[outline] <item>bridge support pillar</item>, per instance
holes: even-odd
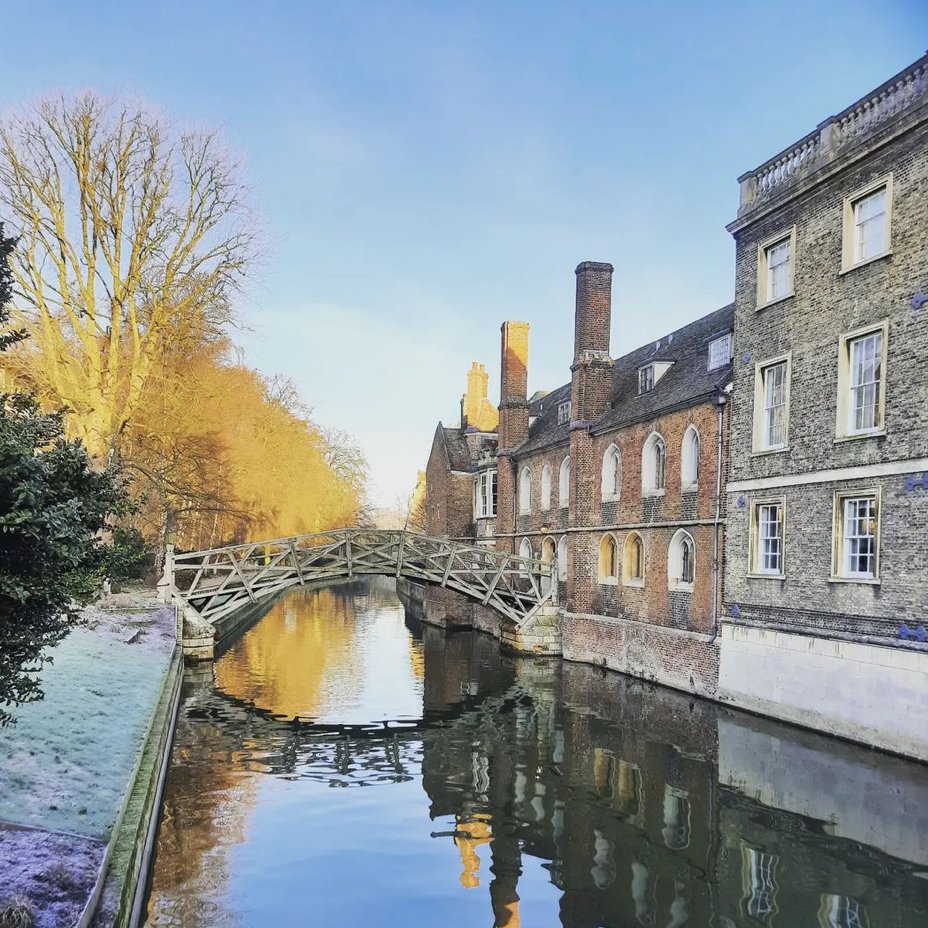
[[[560,611],[557,606],[550,604],[537,609],[526,623],[518,627],[506,622],[501,623],[500,638],[503,647],[516,653],[540,656],[553,656],[562,654],[561,640]]]
[[[191,608],[185,605],[178,607],[181,609],[182,651],[186,662],[213,661],[215,648],[215,628],[209,623],[204,620]]]

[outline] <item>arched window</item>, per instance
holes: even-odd
[[[693,487],[698,485],[700,465],[700,437],[698,431],[694,425],[690,425],[684,435],[681,452],[681,471],[682,483],[684,487]]]
[[[542,468],[541,483],[541,509],[544,511],[549,511],[551,504],[552,476],[550,465],[546,464]]]
[[[523,558],[533,558],[533,552],[530,540],[526,536],[520,541],[519,552],[519,556]]]
[[[544,563],[549,564],[554,560],[556,552],[556,546],[553,538],[549,537],[544,538],[542,543],[541,554],[541,559]]]
[[[568,454],[563,460],[560,466],[558,490],[559,496],[558,500],[560,508],[566,508],[569,504],[570,468],[570,458]]]
[[[529,513],[531,509],[532,485],[532,474],[530,468],[526,467],[521,472],[519,482],[519,509],[520,513]]]
[[[642,488],[644,493],[656,493],[664,491],[666,478],[666,448],[663,438],[655,432],[650,435],[645,444],[642,457]]]
[[[618,574],[618,546],[614,536],[606,534],[601,540],[599,552],[599,577],[600,583],[616,583]]]
[[[556,553],[556,546],[553,538],[549,536],[543,539],[541,550],[541,559],[544,563],[549,565],[554,561]],[[543,593],[547,593],[550,586],[550,580],[544,576],[542,584]]]
[[[601,493],[603,500],[616,500],[620,498],[621,482],[621,454],[616,444],[611,444],[605,453],[602,466]]]
[[[668,555],[668,583],[669,589],[691,590],[694,584],[696,563],[696,551],[693,539],[689,533],[681,529],[672,538]]]
[[[631,532],[626,536],[623,548],[623,568],[622,575],[624,584],[642,586],[644,582],[644,546],[641,536],[636,532]]]
[[[557,546],[557,570],[559,580],[566,580],[567,576],[567,540],[566,536],[562,536],[559,540]]]

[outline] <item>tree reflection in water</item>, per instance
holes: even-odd
[[[209,669],[188,671],[160,829],[149,914],[151,925],[363,924],[541,926],[795,926],[899,928],[924,924],[928,914],[928,847],[928,787],[923,768],[589,667],[502,656],[494,639],[475,633],[450,634],[406,620],[390,587],[375,584],[292,595],[278,604]]]

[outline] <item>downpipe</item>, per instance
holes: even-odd
[[[722,483],[723,441],[724,414],[727,401],[727,396],[721,393],[716,400],[718,408],[717,441],[717,479],[714,522],[713,529],[713,540],[711,630],[710,643],[714,643],[718,636],[718,625],[720,566],[719,562],[720,552],[720,526]]]

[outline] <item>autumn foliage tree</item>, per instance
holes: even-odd
[[[34,335],[20,375],[47,401],[70,410],[69,429],[100,460],[115,452],[118,439],[137,413],[147,385],[164,348],[180,332],[221,321],[253,255],[254,229],[245,212],[243,188],[215,133],[191,132],[173,138],[162,121],[141,107],[111,103],[89,93],[75,99],[51,98],[9,119],[0,129],[0,207],[21,236],[12,264],[19,316]]]
[[[169,533],[186,549],[253,537],[309,532],[354,523],[363,504],[366,464],[348,436],[319,430],[290,382],[269,380],[242,364],[231,349],[232,308],[256,254],[256,234],[237,169],[214,132],[172,133],[164,120],[145,108],[107,101],[89,92],[76,98],[55,97],[16,114],[0,127],[0,213],[21,236],[11,267],[15,286],[14,323],[31,335],[1,362],[9,379],[35,393],[49,409],[64,409],[68,434],[83,441],[99,467],[116,458],[124,463],[142,500],[140,526],[160,552]]]

